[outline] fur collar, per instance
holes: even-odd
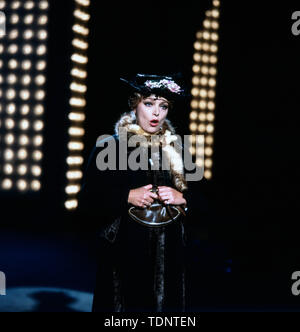
[[[154,135],[159,135],[160,139],[160,143],[164,152],[170,163],[170,169],[175,187],[181,192],[182,192],[188,189],[187,183],[185,179],[184,168],[182,156],[171,144],[172,143],[176,144],[177,138],[175,130],[170,120],[166,119],[163,126],[159,132]],[[132,112],[123,114],[115,126],[115,134],[119,137],[119,128],[126,128],[128,132],[132,135],[142,135],[147,138],[148,146],[151,145],[151,138],[153,135],[146,132],[138,125],[136,121],[136,117],[134,112]]]

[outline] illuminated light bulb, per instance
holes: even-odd
[[[190,113],[190,118],[192,121],[196,121],[198,116],[198,113],[195,111],[194,111]]]
[[[18,159],[23,160],[24,160],[28,157],[28,153],[26,149],[20,149],[18,152]]]
[[[209,70],[209,74],[212,76],[215,76],[217,73],[217,69],[215,67],[211,67]]]
[[[24,131],[29,129],[30,125],[30,124],[28,120],[24,119],[25,120],[21,120],[20,125],[20,129]]]
[[[32,166],[31,169],[32,174],[36,177],[40,177],[42,173],[42,170],[40,166]]]
[[[211,145],[214,143],[214,139],[213,136],[209,136],[211,135],[207,136],[205,140],[206,142],[206,144]]]
[[[72,76],[82,79],[88,78],[87,77],[87,72],[83,70],[81,70],[77,68],[73,68],[71,72]]]
[[[210,59],[210,57],[206,54],[204,54],[202,58],[202,60],[204,63],[208,63]]]
[[[42,61],[38,61],[36,65],[36,69],[39,71],[41,71],[45,70],[47,65],[46,62],[47,61],[40,60]]]
[[[200,158],[204,159],[204,148],[202,147],[198,148],[197,148],[196,152],[197,156],[202,157]]]
[[[35,4],[34,3],[33,1],[27,1],[26,3],[25,1],[24,8],[28,10],[29,10],[33,9]]]
[[[38,85],[44,85],[46,81],[46,77],[43,75],[38,75],[35,79],[35,83]]]
[[[217,53],[218,51],[218,46],[216,44],[212,44],[210,48],[210,51],[213,53]]]
[[[206,170],[204,173],[204,177],[208,180],[212,179],[212,172],[210,170]]]
[[[196,153],[196,151],[195,146],[194,148],[193,146],[189,148],[189,151],[191,155],[195,155]]]
[[[26,60],[22,62],[22,69],[25,70],[30,70],[32,66],[32,64],[30,60]]]
[[[85,107],[86,105],[86,100],[81,98],[76,98],[74,97],[70,99],[70,105],[76,107]]]
[[[204,167],[204,162],[203,158],[199,157],[196,159],[196,165],[201,168]]]
[[[206,113],[202,112],[199,114],[199,120],[203,122],[206,121]]]
[[[74,16],[79,19],[86,22],[90,19],[90,15],[87,13],[78,9],[74,11]]]
[[[32,53],[33,51],[33,49],[31,45],[24,45],[23,50],[23,54],[28,55]]]
[[[214,90],[209,90],[208,93],[208,98],[213,99],[216,97],[216,94]]]
[[[214,102],[210,101],[209,103],[208,101],[207,108],[212,111],[213,110],[215,110],[216,106]]]
[[[83,175],[81,171],[71,171],[67,172],[67,178],[70,180],[77,180],[81,179]]]
[[[210,63],[215,64],[218,62],[218,58],[214,55],[210,57]]]
[[[19,23],[20,18],[19,15],[15,14],[12,14],[11,18],[10,19],[10,23],[14,25],[15,24]]]
[[[205,150],[205,155],[209,157],[211,157],[213,154],[213,149],[211,147],[207,147]]]
[[[88,7],[90,4],[90,0],[76,0],[76,4],[77,3],[83,6]]]
[[[77,24],[76,23],[73,27],[73,31],[78,34],[85,36],[88,36],[89,33],[89,29],[81,25]]]
[[[218,9],[214,9],[214,11],[213,9],[211,13],[212,17],[217,18],[219,18],[220,14],[220,13]]]
[[[46,25],[48,23],[48,19],[46,15],[41,15],[38,19],[37,23],[39,24],[37,25]]]
[[[190,126],[190,131],[192,132],[196,132],[197,130],[197,124],[195,123],[191,123]]]
[[[208,84],[208,78],[206,77],[202,77],[200,80],[200,84],[204,86]]]
[[[215,115],[212,113],[208,113],[207,116],[207,121],[212,122],[215,120]]]
[[[203,133],[205,133],[206,130],[206,126],[204,124],[200,124],[198,127],[198,132]]]
[[[199,53],[195,53],[194,56],[194,61],[196,62],[200,62],[202,57],[201,58],[201,54]]]
[[[65,205],[66,209],[71,210],[76,209],[78,206],[78,201],[76,200],[69,200],[65,202]]]
[[[24,115],[28,115],[30,111],[30,109],[29,105],[25,104],[21,106],[21,114]]]
[[[82,157],[78,156],[79,157],[74,157],[75,156],[71,157],[68,157],[67,160],[67,164],[71,166],[78,166],[82,165],[84,161]]]
[[[71,58],[72,61],[80,64],[87,64],[88,62],[88,58],[89,57],[78,54],[73,54]]]
[[[216,30],[219,29],[219,23],[215,21],[213,21],[211,25],[212,29]]]
[[[197,135],[197,144],[202,145],[205,143],[205,136],[203,135]]]
[[[48,38],[48,34],[47,31],[43,30],[40,30],[37,35],[38,39],[42,40],[46,40]]]
[[[14,153],[13,150],[9,149],[6,149],[4,152],[4,159],[7,160],[11,161],[14,157]]]
[[[72,136],[84,136],[85,132],[86,131],[82,128],[75,127],[71,127],[69,130],[69,135]]]
[[[194,73],[199,73],[201,69],[201,67],[197,64],[192,67],[194,68],[192,68]]]
[[[192,100],[191,105],[192,109],[197,109],[199,104],[200,103],[196,100]]]
[[[214,125],[210,124],[206,126],[208,127],[206,129],[207,133],[211,134],[212,133],[214,132]]]
[[[87,50],[88,48],[88,43],[85,42],[79,39],[74,39],[72,43],[73,46],[79,49],[83,50]]]
[[[21,165],[18,167],[18,171],[19,175],[22,175],[23,176],[27,173],[28,169],[26,165]]]
[[[198,51],[202,49],[202,43],[198,41],[194,43],[194,48]]]
[[[33,144],[36,146],[41,146],[43,143],[43,137],[39,135],[40,136],[35,136],[33,140]]]
[[[21,191],[25,191],[27,189],[28,185],[28,183],[24,180],[19,180],[17,183],[17,188]]]
[[[33,126],[33,127],[35,131],[39,131],[43,130],[44,126],[44,123],[41,121],[36,121]]]
[[[200,78],[198,76],[194,76],[192,80],[193,85],[197,86],[198,85],[200,84]]]
[[[14,59],[10,60],[8,63],[8,67],[11,69],[17,69],[18,65],[18,62]]]
[[[4,173],[7,175],[11,175],[13,173],[14,169],[12,165],[10,164],[6,164],[4,167]]]
[[[203,110],[207,108],[207,102],[203,100],[202,99],[199,103],[199,107],[202,111]]]
[[[9,46],[8,49],[8,53],[12,54],[16,54],[18,51],[18,46],[14,44],[13,44]]]
[[[7,145],[12,145],[14,143],[15,139],[14,135],[10,134],[9,134],[5,136],[5,141]]]
[[[192,90],[192,94],[195,98],[196,97],[199,95],[199,89],[197,88],[193,88]]]
[[[88,88],[84,85],[75,83],[76,82],[73,82],[70,87],[72,91],[74,91],[80,93],[86,93],[87,89]]]
[[[25,85],[29,85],[31,82],[31,76],[29,75],[24,75],[21,80],[22,84]]]
[[[203,50],[207,52],[207,50],[208,52],[210,48],[210,44],[206,43],[204,43],[202,49],[203,47]]]
[[[12,180],[8,179],[4,179],[2,183],[2,187],[4,190],[8,190],[12,188],[13,184]]]
[[[21,90],[20,93],[20,98],[23,100],[29,100],[30,98],[30,91],[28,90]]]
[[[41,189],[41,185],[40,181],[36,180],[35,180],[31,182],[31,189],[34,191],[39,191]]]
[[[208,84],[210,87],[215,87],[216,85],[216,80],[214,78],[210,78],[212,79],[209,79]]]
[[[48,1],[41,1],[39,4],[39,8],[42,10],[47,10],[49,8],[49,4]]]
[[[43,157],[43,156],[42,152],[37,150],[38,151],[34,151],[33,154],[33,159],[36,161],[41,161]]]
[[[71,186],[67,186],[65,192],[66,190],[66,193],[70,195],[75,194],[77,194],[80,190],[80,186],[78,185],[69,185]]]
[[[37,49],[36,51],[37,55],[42,56],[40,55],[45,55],[47,51],[47,49],[45,45],[40,45]]]
[[[16,97],[16,91],[13,89],[8,89],[6,94],[6,98],[9,100],[15,99]]]
[[[213,164],[213,163],[212,159],[206,159],[205,162],[205,167],[208,168],[212,168]]]
[[[85,121],[85,117],[86,118],[84,113],[75,113],[73,112],[69,114],[69,119],[72,121],[77,122],[81,122]]]
[[[19,144],[22,146],[28,145],[29,144],[29,140],[28,136],[24,135],[21,135],[19,139]]]
[[[14,104],[9,104],[6,109],[6,112],[10,115],[14,114],[16,111],[16,105]]]
[[[36,105],[34,109],[34,114],[38,116],[43,115],[44,113],[44,106],[42,105]]]
[[[36,92],[35,95],[35,99],[39,101],[43,100],[44,99],[46,94],[45,95],[45,91],[41,90],[40,90]]]
[[[8,84],[11,84],[12,85],[16,83],[17,81],[17,76],[15,74],[11,74],[7,76],[7,80]]]
[[[73,151],[78,150],[83,150],[84,148],[84,144],[80,142],[69,142],[68,146],[69,150]]]
[[[207,90],[203,89],[200,89],[199,94],[201,98],[206,98],[208,94]]]
[[[6,119],[5,122],[5,127],[8,129],[13,129],[15,127],[15,123],[13,119]]]
[[[24,19],[24,23],[27,25],[29,25],[33,24],[34,18],[34,17],[31,13],[30,15],[26,15]]]
[[[34,35],[33,30],[26,30],[23,34],[24,39],[29,40],[27,39],[32,39]]]

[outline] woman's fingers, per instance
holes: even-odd
[[[152,186],[154,185],[150,184],[146,186],[145,185],[144,189],[149,190],[150,190],[154,187]]]

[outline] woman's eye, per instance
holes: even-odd
[[[163,105],[162,107],[161,105],[162,109],[167,110],[168,110],[168,106],[167,105]]]
[[[152,106],[152,103],[148,103],[150,102],[146,103],[145,102],[145,106],[150,107]]]

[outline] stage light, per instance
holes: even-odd
[[[215,119],[216,100],[217,72],[218,55],[217,57],[219,37],[218,31],[220,27],[219,19],[220,17],[220,0],[213,0],[211,9],[205,13],[206,16],[203,22],[203,30],[196,32],[196,40],[194,44],[195,53],[193,58],[194,60],[193,70],[194,74],[192,81],[193,87],[191,92],[195,99],[191,103],[192,110],[190,114],[190,129],[193,134],[201,134],[200,137],[205,137],[204,143],[209,146],[205,149],[206,155],[209,159],[205,164],[205,179],[212,179],[212,173],[211,169],[213,164],[212,158],[213,154],[214,133],[215,129],[214,123]],[[195,156],[197,153],[196,149],[191,149]],[[204,160],[199,159],[202,167],[204,164]],[[195,147],[196,142],[193,142],[193,147]],[[198,119],[198,123],[194,122]]]
[[[84,128],[86,100],[87,87],[86,83],[87,75],[88,53],[87,53],[89,45],[89,29],[88,25],[90,18],[90,0],[74,0],[74,23],[72,29],[74,35],[72,40],[73,52],[71,59],[72,66],[70,74],[72,78],[70,86],[71,96],[69,101],[70,107],[69,117],[70,123],[69,131],[70,140],[68,144],[69,154],[67,161],[68,169],[66,175],[67,182],[66,187],[66,193],[67,195],[65,203],[66,209],[72,210],[78,207],[77,195],[81,187],[82,172],[81,168],[84,161],[82,155],[81,155],[84,148],[83,137],[85,133]]]

